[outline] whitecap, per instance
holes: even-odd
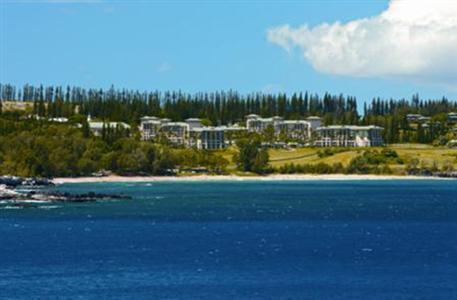
[[[19,206],[4,206],[4,207],[0,209],[23,209],[23,207]]]
[[[38,208],[42,209],[46,209],[46,210],[50,209],[54,209],[62,207],[63,206],[54,205],[50,205],[48,206],[39,206]]]

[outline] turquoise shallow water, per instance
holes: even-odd
[[[84,192],[90,191],[130,194],[133,200],[77,204],[48,204],[35,208],[12,210],[0,209],[0,299],[293,299],[457,299],[457,181],[310,181],[306,182],[253,182],[78,184],[58,186],[59,191]]]

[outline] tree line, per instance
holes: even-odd
[[[89,89],[73,86],[33,86],[27,84],[20,88],[9,84],[0,84],[0,101],[33,102],[32,113],[41,117],[71,117],[77,115],[91,116],[105,121],[122,121],[134,126],[138,125],[140,118],[146,115],[164,117],[177,121],[181,121],[191,117],[199,117],[214,125],[221,125],[243,123],[246,115],[254,113],[266,117],[278,115],[288,119],[301,119],[313,115],[321,117],[325,125],[339,124],[366,125],[377,125],[384,128],[383,137],[387,143],[415,142],[445,144],[449,139],[450,127],[447,121],[447,113],[457,110],[457,102],[444,98],[423,100],[416,94],[410,99],[387,99],[375,98],[363,105],[363,109],[358,109],[356,98],[351,96],[325,94],[319,95],[306,92],[289,94],[253,93],[244,95],[234,90],[191,94],[180,91],[145,91],[122,89],[117,89],[113,86],[106,90],[100,89]],[[408,122],[406,114],[420,114],[432,117],[432,124],[425,126]]]

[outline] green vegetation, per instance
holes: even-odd
[[[249,138],[242,138],[237,141],[237,146],[239,150],[233,157],[233,161],[235,162],[237,166],[240,171],[257,173],[259,174],[268,172],[268,167],[269,155],[266,149],[263,149],[259,138],[254,136]]]
[[[431,100],[422,100],[415,94],[410,101],[403,99],[396,100],[375,98],[363,107],[363,115],[359,114],[356,97],[326,94],[320,95],[308,93],[295,93],[291,95],[258,93],[242,95],[235,91],[207,93],[187,94],[178,91],[148,92],[111,88],[107,90],[95,89],[85,89],[80,87],[42,86],[26,85],[20,88],[7,84],[0,84],[0,100],[8,104],[8,109],[3,108],[4,111],[22,110],[29,114],[47,118],[64,117],[70,118],[75,115],[79,114],[107,121],[121,121],[131,125],[138,125],[140,117],[145,115],[169,118],[176,121],[181,121],[193,116],[204,119],[204,124],[233,124],[243,122],[246,115],[253,113],[264,117],[277,115],[289,119],[300,119],[313,115],[322,117],[324,124],[378,125],[384,128],[383,137],[387,143],[425,143],[438,145],[444,145],[456,136],[453,129],[455,124],[447,119],[447,113],[457,110],[457,103],[444,98]],[[421,114],[431,118],[426,127],[422,121],[411,122],[407,121],[407,114]],[[263,137],[263,141],[273,140],[270,128]]]
[[[22,176],[46,176],[50,177],[63,176],[78,176],[89,175],[100,170],[108,170],[122,175],[147,174],[165,175],[173,173],[177,169],[204,167],[210,173],[220,174],[224,172],[229,162],[220,154],[192,149],[176,149],[160,144],[140,141],[138,137],[128,137],[114,129],[99,137],[88,135],[84,126],[78,128],[70,124],[58,124],[46,121],[26,120],[21,120],[17,114],[4,114],[0,119],[0,174],[8,174]]]
[[[336,154],[320,157],[318,153],[324,153],[323,149],[315,148],[308,148],[289,150],[270,150],[270,164],[274,167],[274,171],[287,174],[296,173],[327,174],[331,173],[364,174],[429,175],[435,172],[450,172],[457,169],[457,149],[452,149],[441,147],[424,147],[420,144],[415,144],[403,145],[394,145],[384,148],[360,148],[356,149],[346,148],[329,148],[328,153],[336,153]]]
[[[375,99],[364,107],[362,117],[358,112],[356,98],[348,96],[326,94],[322,96],[305,93],[299,93],[290,95],[261,93],[242,95],[234,91],[209,93],[187,94],[180,92],[145,92],[114,89],[104,90],[73,87],[34,87],[29,85],[19,88],[6,84],[0,84],[0,174],[31,176],[75,176],[88,175],[101,170],[108,170],[118,174],[153,174],[164,175],[179,172],[205,172],[213,174],[233,173],[240,174],[277,172],[284,173],[355,173],[430,174],[437,171],[448,172],[457,168],[457,150],[444,147],[449,141],[457,138],[456,122],[448,119],[447,113],[457,110],[457,104],[444,98],[424,101],[414,94],[412,101]],[[235,138],[235,145],[225,150],[209,152],[173,147],[162,137],[153,142],[141,142],[138,127],[140,117],[146,115],[170,118],[176,122],[191,117],[200,117],[206,125],[244,123],[244,117],[251,112],[265,117],[277,115],[289,119],[301,119],[311,115],[321,116],[325,125],[337,124],[376,125],[384,127],[383,137],[390,146],[384,149],[336,148],[319,149],[311,147],[292,149],[264,149],[261,143],[270,143],[277,140],[272,127],[267,128],[263,135],[242,135]],[[131,125],[131,130],[104,127],[100,137],[93,136],[86,121],[88,114],[100,121],[122,121]],[[421,114],[431,118],[427,123],[407,120],[407,114]],[[61,124],[45,120],[59,117],[68,118],[69,122]],[[285,143],[289,141],[280,133],[280,140]]]

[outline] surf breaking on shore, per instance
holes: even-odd
[[[323,180],[338,181],[361,180],[444,180],[445,178],[418,176],[404,176],[368,175],[350,175],[336,174],[318,175],[304,174],[302,175],[280,175],[258,176],[215,175],[210,176],[206,175],[184,176],[134,176],[130,177],[124,176],[87,177],[67,178],[57,178],[53,179],[54,184],[74,183],[117,182],[177,182],[190,181],[194,182],[221,181],[304,181]]]

